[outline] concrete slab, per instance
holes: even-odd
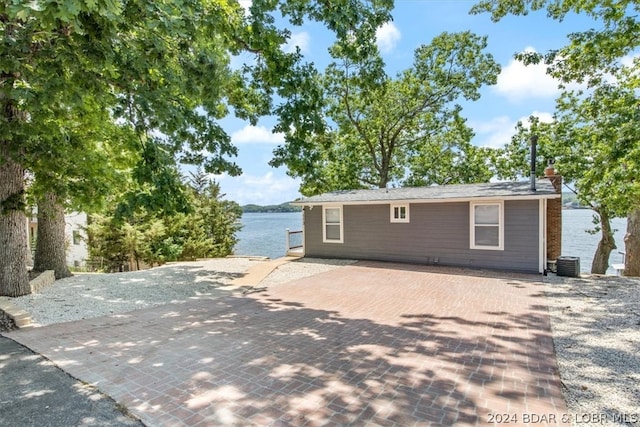
[[[245,286],[247,287],[256,286],[278,267],[283,264],[300,259],[299,257],[293,256],[287,256],[272,260],[256,261],[256,264],[246,271],[242,276],[235,279],[231,282],[231,285],[236,286]]]

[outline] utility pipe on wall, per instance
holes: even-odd
[[[534,134],[531,137],[531,148],[530,171],[530,190],[536,192],[536,168],[537,146],[538,136]]]

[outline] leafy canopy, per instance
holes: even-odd
[[[486,39],[468,32],[458,33],[443,33],[416,50],[413,66],[393,78],[385,74],[383,62],[377,50],[373,49],[355,59],[345,54],[350,45],[336,47],[332,52],[336,60],[328,68],[323,78],[324,102],[321,107],[327,118],[320,129],[302,139],[297,139],[288,132],[285,144],[275,150],[272,166],[287,165],[290,175],[303,178],[302,194],[312,194],[331,190],[369,187],[384,187],[391,183],[428,184],[446,180],[445,176],[450,168],[469,161],[476,165],[468,170],[477,170],[478,176],[459,176],[461,182],[488,179],[481,153],[468,144],[472,134],[465,124],[456,101],[460,99],[477,100],[482,85],[495,83],[499,67],[490,54],[485,53]],[[424,173],[437,158],[444,169],[435,176]],[[438,157],[435,152],[448,153]]]

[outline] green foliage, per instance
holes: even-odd
[[[176,171],[178,163],[200,165],[209,173],[241,174],[240,168],[231,160],[238,152],[218,121],[231,113],[254,124],[261,115],[274,114],[280,117],[278,126],[305,135],[319,125],[317,74],[313,65],[303,63],[300,53],[285,50],[291,29],[276,26],[276,17],[284,17],[293,25],[301,25],[306,18],[323,23],[336,34],[339,44],[355,36],[361,46],[374,45],[375,29],[388,19],[392,0],[342,0],[335,2],[308,0],[253,1],[248,14],[236,0],[134,0],[125,2],[110,0],[54,0],[20,1],[0,2],[0,142],[3,154],[18,164],[16,168],[0,170],[0,182],[21,182],[25,170],[36,180],[29,189],[34,200],[41,194],[54,193],[65,206],[84,211],[99,211],[105,202],[119,197],[121,188],[125,193],[118,215],[131,221],[136,215],[164,217],[188,211],[188,196],[181,189]],[[159,258],[174,257],[173,242],[164,242],[145,252]],[[3,258],[0,262],[0,275],[27,268],[11,266]],[[239,70],[231,69],[232,58],[243,55],[247,63]],[[6,243],[10,251],[20,251],[19,236]],[[349,56],[360,56],[360,49],[350,50]],[[5,226],[0,234],[11,235]],[[8,283],[0,283],[0,294]]]
[[[121,265],[131,262],[142,262],[151,265],[180,260],[192,260],[198,258],[225,256],[231,254],[237,241],[235,234],[239,229],[238,221],[242,213],[240,207],[234,202],[223,200],[218,184],[210,181],[205,185],[200,181],[184,189],[191,207],[188,212],[159,213],[140,208],[131,216],[125,218],[118,216],[113,209],[105,215],[98,215],[93,218],[88,230],[90,255],[93,260],[99,260],[111,271],[117,271]]]
[[[527,130],[520,126],[498,169],[512,173],[522,167],[522,141],[528,134],[540,134],[541,148],[546,156],[556,158],[559,172],[576,187],[578,200],[596,211],[593,224],[603,233],[594,260],[591,272],[605,274],[611,250],[616,247],[610,225],[610,218],[629,215],[640,212],[640,184],[637,179],[640,173],[640,129],[638,125],[640,118],[638,90],[640,89],[639,58],[631,56],[640,45],[640,24],[637,19],[640,3],[630,0],[603,1],[581,0],[538,0],[529,2],[508,0],[483,0],[472,10],[477,13],[488,11],[496,21],[508,14],[526,15],[530,11],[546,9],[551,18],[561,20],[570,13],[585,14],[595,19],[598,27],[570,34],[568,45],[543,54],[525,53],[517,56],[525,63],[545,62],[549,74],[559,79],[564,84],[572,82],[582,83],[586,89],[579,91],[565,90],[557,101],[555,123],[546,125],[534,123],[535,128]],[[627,246],[627,271],[640,272],[639,247]],[[627,243],[636,239],[637,230],[628,229]]]
[[[513,175],[515,170],[523,171],[524,151],[524,140],[534,133],[540,135],[540,153],[542,158],[555,158],[557,167],[567,181],[574,183],[580,203],[603,210],[609,217],[624,216],[636,207],[640,198],[640,185],[635,178],[640,174],[640,150],[637,142],[640,138],[640,115],[638,91],[640,84],[638,70],[639,58],[623,58],[640,46],[640,26],[635,15],[640,11],[640,4],[624,0],[609,2],[578,0],[523,2],[494,0],[482,2],[473,9],[477,12],[490,11],[496,20],[509,13],[526,14],[528,10],[546,9],[552,18],[561,19],[569,13],[584,13],[600,21],[598,30],[591,29],[570,34],[570,44],[547,54],[545,58],[530,56],[522,59],[531,63],[543,58],[549,66],[548,72],[564,82],[585,82],[588,88],[581,91],[565,90],[558,100],[554,124],[542,124],[534,121],[530,129],[524,129],[520,123],[516,135],[497,166],[503,176]]]
[[[573,94],[565,94],[558,102],[558,125],[560,137],[567,141],[572,141],[572,145],[564,148],[573,161],[573,165],[566,165],[566,169],[574,169],[582,191],[592,195],[598,205],[606,207],[611,217],[621,217],[637,207],[640,199],[640,184],[636,178],[640,173],[640,149],[638,143],[640,136],[638,125],[640,114],[638,107],[640,100],[635,91],[620,84],[613,85],[605,84],[598,87],[586,97],[579,97]]]
[[[594,19],[594,28],[568,34],[569,44],[542,54],[523,54],[518,57],[527,62],[543,62],[549,65],[549,73],[565,82],[584,82],[591,86],[596,86],[607,81],[610,74],[617,74],[624,65],[621,59],[626,55],[633,53],[640,44],[640,23],[637,18],[640,8],[640,4],[635,0],[613,0],[609,1],[583,0],[482,0],[472,8],[472,13],[490,12],[493,20],[497,21],[510,14],[519,15],[526,15],[531,11],[546,10],[549,17],[561,21],[568,15],[572,13],[584,14]]]
[[[417,184],[429,184],[446,180],[446,175],[457,182],[469,182],[488,179],[489,174],[487,163],[483,158],[487,150],[476,150],[469,145],[472,135],[460,113],[461,108],[454,103],[459,99],[477,100],[482,85],[495,83],[500,68],[489,54],[485,53],[486,39],[467,32],[453,34],[444,33],[434,38],[430,44],[421,46],[416,50],[413,67],[392,78],[385,74],[381,57],[375,49],[354,59],[345,55],[348,46],[341,46],[331,51],[337,61],[330,65],[323,79],[325,102],[321,107],[328,119],[323,130],[308,134],[302,140],[291,137],[291,130],[287,134],[286,144],[275,150],[272,166],[287,165],[290,175],[303,178],[301,192],[306,195],[332,190],[386,186],[390,183]],[[432,177],[428,172],[432,160],[440,170]],[[452,168],[458,168],[458,173],[447,173]],[[463,170],[474,171],[467,176]]]
[[[433,143],[420,145],[409,160],[409,169],[410,173],[404,184],[408,186],[426,186],[434,184],[442,185],[449,184],[466,184],[482,182],[489,182],[496,172],[494,166],[497,150],[485,147],[476,147],[469,142],[473,135],[470,129],[461,123],[448,129],[441,135],[437,135],[432,138]]]
[[[113,221],[113,218],[106,215],[95,214],[91,216],[91,222],[87,227],[89,256],[93,264],[99,265],[106,271],[118,271],[121,266],[125,264],[131,259],[138,259],[139,255],[136,251],[139,244],[140,236],[138,232],[130,225],[123,226]]]
[[[355,37],[363,49],[351,49],[347,55],[357,56],[375,41],[375,29],[390,18],[391,0],[327,2],[301,0],[253,2],[249,14],[235,1],[172,0],[119,2],[71,0],[60,2],[46,0],[35,2],[12,2],[0,5],[0,67],[2,71],[0,140],[11,142],[9,149],[23,167],[42,177],[32,192],[54,191],[63,200],[83,210],[100,207],[95,203],[109,189],[120,185],[109,179],[113,170],[130,170],[131,164],[117,165],[124,157],[139,161],[136,178],[150,180],[157,193],[167,197],[167,183],[158,181],[150,154],[161,150],[174,162],[202,165],[208,173],[240,174],[240,168],[229,159],[238,153],[217,121],[232,111],[239,117],[255,123],[262,114],[277,114],[280,120],[279,126],[304,134],[317,126],[319,116],[314,107],[318,104],[317,75],[312,64],[303,64],[300,52],[288,52],[283,48],[291,33],[289,29],[276,27],[276,17],[282,15],[294,25],[301,25],[306,18],[324,23],[337,35],[340,44]],[[230,68],[232,58],[241,54],[249,55],[248,63],[237,71]],[[157,204],[164,202],[147,197],[146,203]],[[72,163],[76,157],[85,157],[81,164]],[[83,179],[96,185],[84,185]]]

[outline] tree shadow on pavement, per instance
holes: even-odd
[[[347,270],[333,271],[247,297],[230,296],[213,300],[168,305],[107,318],[102,318],[10,334],[13,338],[50,357],[66,371],[99,387],[150,425],[267,425],[290,426],[341,425],[492,425],[491,414],[559,414],[563,408],[546,308],[535,294],[541,285],[525,282],[512,286],[502,279],[427,274],[423,271],[397,271],[391,276],[353,266]],[[385,286],[367,287],[374,276],[388,284],[388,293],[377,293]]]
[[[98,426],[142,426],[142,423],[123,412],[116,402],[96,389],[73,378],[49,361],[7,338],[0,336],[0,408],[0,425],[5,426],[41,427]]]

